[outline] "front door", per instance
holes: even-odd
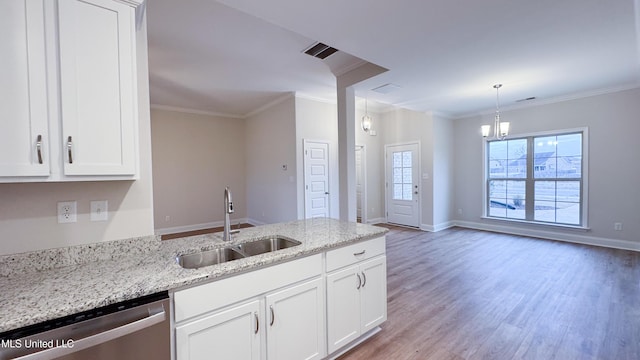
[[[411,144],[386,146],[386,168],[387,222],[406,226],[419,227],[420,212],[419,195],[419,160],[418,143]]]
[[[330,217],[329,208],[329,144],[325,142],[317,142],[304,140],[304,147],[305,191],[305,218],[326,217]]]

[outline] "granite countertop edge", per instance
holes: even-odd
[[[382,227],[323,218],[293,221],[288,223],[272,224],[243,229],[229,242],[223,242],[219,234],[208,234],[162,241],[148,242],[146,251],[140,251],[139,245],[132,254],[126,254],[127,247],[117,242],[113,242],[120,252],[104,255],[108,247],[93,247],[99,254],[90,256],[92,261],[26,273],[12,273],[8,276],[0,276],[0,333],[151,294],[166,291],[174,291],[198,284],[202,284],[232,275],[254,270],[384,235],[389,230]],[[301,245],[269,253],[196,269],[183,269],[174,261],[177,255],[236,244],[273,235],[285,236],[300,241]],[[126,239],[126,244],[137,244]]]

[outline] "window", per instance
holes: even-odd
[[[537,135],[500,141],[488,141],[486,145],[487,186],[486,213],[488,217],[577,226],[584,226],[584,205],[583,152],[586,147],[583,140],[584,130],[564,133]]]
[[[402,151],[400,152],[393,152],[393,177],[392,181],[393,189],[393,200],[412,200],[412,188],[413,184],[412,173],[412,151]]]

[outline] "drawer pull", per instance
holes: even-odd
[[[366,284],[366,276],[364,272],[362,272],[362,276],[363,280],[362,285],[362,287],[363,289]]]
[[[364,255],[366,251],[367,250],[363,250],[360,252],[352,254],[355,256]]]
[[[37,138],[36,142],[36,146],[38,161],[39,164],[43,164],[42,149],[42,135],[38,135]]]
[[[254,313],[255,320],[256,324],[254,333],[257,334],[259,330],[259,321],[258,314],[256,313]]]
[[[73,164],[73,153],[72,155],[73,145],[72,136],[68,136],[67,142],[68,158],[69,164]]]
[[[274,311],[273,306],[270,306],[270,311],[271,317],[270,326],[273,326],[275,319]]]
[[[362,286],[362,279],[359,273],[358,275],[357,273],[358,283],[357,289],[359,290]]]

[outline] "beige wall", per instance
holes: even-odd
[[[168,233],[199,229],[223,224],[224,216],[223,196],[225,185],[231,187],[236,212],[230,216],[233,224],[246,217],[245,174],[245,120],[241,119],[163,110],[153,108],[151,114],[153,154],[154,216],[157,233]]]
[[[297,201],[296,176],[297,172],[296,153],[296,127],[295,98],[292,94],[283,100],[258,113],[246,119],[246,179],[247,217],[256,224],[288,221],[297,219]],[[288,170],[282,170],[282,165],[286,165]]]
[[[112,181],[90,182],[0,184],[0,255],[128,238],[153,234],[153,214],[150,129],[149,110],[147,54],[146,49],[146,23],[138,28],[137,40],[140,47],[137,56],[138,63],[139,131],[140,159],[140,179],[135,181]],[[75,223],[57,224],[57,201],[77,200],[78,221]],[[90,200],[108,200],[109,220],[105,222],[90,222]]]

